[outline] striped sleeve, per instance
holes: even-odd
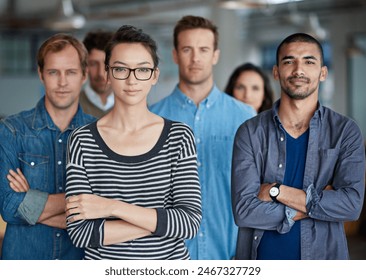
[[[82,194],[90,194],[92,193],[85,169],[83,166],[83,159],[82,146],[79,139],[84,133],[88,133],[81,128],[71,134],[68,141],[68,160],[66,168],[66,199],[71,196]],[[88,220],[81,220],[74,222],[69,222],[70,215],[67,218],[67,230],[71,240],[76,247],[98,247],[102,243],[104,219]]]
[[[179,142],[179,157],[175,167],[173,167],[172,178],[172,208],[157,209],[158,217],[158,221],[157,228],[154,234],[161,236],[189,239],[194,237],[198,230],[202,216],[200,186],[197,165],[197,159],[196,150],[193,133],[188,126],[181,124],[176,124],[182,133],[174,133],[175,129],[171,133],[169,140]]]

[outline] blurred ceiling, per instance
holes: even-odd
[[[303,24],[301,15],[309,13],[334,13],[348,11],[354,11],[366,8],[366,0],[290,0],[286,1],[280,0],[239,0],[235,1],[215,0],[135,0],[131,1],[125,0],[80,0],[76,1],[68,0],[0,0],[0,30],[45,29],[54,29],[58,30],[69,29],[89,29],[97,27],[112,27],[119,26],[123,23],[136,24],[145,27],[163,29],[164,26],[172,26],[182,15],[193,14],[211,17],[210,16],[213,9],[222,9],[229,7],[237,9],[248,18],[254,18],[258,20],[265,20],[285,17],[293,23]]]

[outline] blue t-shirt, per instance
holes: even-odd
[[[276,231],[265,231],[258,247],[258,252],[257,259],[266,260],[297,260],[301,259],[300,242],[300,221],[296,221],[288,233],[281,234]],[[284,179],[282,184],[296,188],[301,189],[303,188],[303,181],[306,159],[309,134],[309,130],[308,130],[296,139],[292,138],[286,131],[286,167]]]

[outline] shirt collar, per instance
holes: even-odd
[[[84,87],[84,90],[86,95],[90,102],[94,104],[95,106],[104,111],[106,111],[113,107],[114,103],[114,94],[112,93],[107,97],[107,101],[106,104],[103,104],[98,94],[91,88],[90,83],[87,82]]]
[[[45,129],[43,128],[54,129],[52,130],[58,129],[56,125],[54,123],[45,106],[45,97],[43,96],[38,102],[35,108],[35,109],[32,122],[32,128],[38,130]],[[78,109],[76,113],[72,119],[66,130],[73,130],[78,127],[86,123],[87,120],[84,118],[84,114],[81,108],[80,104],[79,103],[78,108]]]
[[[222,92],[218,89],[216,85],[214,85],[211,90],[209,94],[200,104],[202,104],[209,107],[213,105],[216,100],[218,99],[220,94],[222,94]],[[194,104],[193,100],[191,99],[182,92],[179,87],[179,84],[177,84],[174,91],[173,91],[172,95],[180,104],[185,105],[186,103],[193,104]]]
[[[278,115],[278,112],[281,99],[279,99],[273,104],[272,109],[273,119],[276,123],[281,124],[281,122]],[[318,100],[317,107],[317,108],[311,120],[311,121],[316,119],[319,118],[320,120],[320,122],[323,118],[324,114],[324,108],[320,103]]]

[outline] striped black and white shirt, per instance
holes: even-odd
[[[201,197],[199,180],[197,168],[197,159],[193,133],[187,125],[165,119],[164,127],[157,143],[149,152],[136,156],[123,156],[112,151],[103,140],[99,133],[95,122],[74,131],[69,140],[66,193],[66,197],[81,194],[94,194],[144,207],[157,209],[157,228],[150,236],[106,246],[103,245],[103,231],[105,219],[83,220],[67,224],[67,229],[72,241],[76,246],[85,248],[85,259],[189,259],[189,253],[184,243],[185,239],[193,238],[197,233],[202,216],[201,209]]]

